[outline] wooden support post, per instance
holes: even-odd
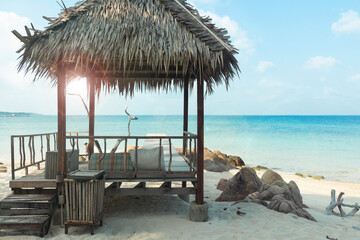
[[[58,174],[60,178],[59,180],[61,183],[63,178],[66,173],[66,138],[65,140],[66,134],[66,88],[65,69],[61,66],[59,66],[58,71],[58,84],[57,88],[58,102],[58,139],[57,143],[58,155]]]
[[[197,132],[198,138],[197,165],[197,178],[198,182],[197,183],[196,200],[196,204],[202,205],[204,203],[203,199],[204,199],[203,187],[204,183],[204,82],[202,77],[202,73],[200,72],[197,79]]]
[[[11,168],[12,180],[16,179],[15,178],[15,170],[14,172],[15,166],[15,157],[14,153],[15,155],[14,148],[14,138],[15,137],[11,136]],[[19,139],[20,141],[20,138]],[[19,144],[20,146],[20,143]]]
[[[87,78],[89,89],[89,94],[90,92],[89,99],[89,136],[94,136],[94,124],[95,118],[94,120],[95,114],[95,78],[92,76],[91,76]],[[94,140],[90,138],[88,150],[89,156],[94,152]]]
[[[183,131],[188,131],[188,83],[189,79],[188,75],[187,75],[184,80],[184,102],[183,125]],[[187,140],[186,138],[187,134],[183,133],[184,138],[183,141],[183,155],[185,156],[187,149]]]

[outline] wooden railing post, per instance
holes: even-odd
[[[159,152],[158,163],[159,171],[161,171],[161,152],[162,154],[161,150],[162,144],[162,139],[160,138]]]
[[[138,166],[138,138],[136,138],[135,151],[135,174],[137,174]]]
[[[187,74],[184,80],[184,105],[183,127],[183,134],[184,138],[183,141],[183,155],[185,156],[187,149],[187,133],[184,133],[188,131],[188,87],[189,75]]]
[[[14,148],[14,138],[15,137],[11,136],[11,170],[12,178],[14,181],[15,177],[15,163]]]
[[[169,161],[168,172],[171,172],[172,156],[172,146],[171,139],[169,136],[169,145],[170,157]]]
[[[125,172],[127,172],[128,164],[127,149],[127,144],[128,138],[125,138],[125,144],[124,148],[125,156],[124,155],[125,160],[125,164],[126,168],[125,166]]]

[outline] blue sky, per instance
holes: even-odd
[[[205,113],[222,115],[255,114],[263,115],[294,114],[304,115],[342,114],[359,115],[360,109],[360,2],[356,0],[322,0],[312,1],[256,0],[252,1],[234,0],[192,0],[191,3],[196,6],[202,15],[210,15],[218,26],[227,28],[234,44],[239,50],[238,58],[242,73],[234,79],[228,92],[224,87],[218,87],[215,94],[208,96],[205,102]],[[16,68],[18,55],[14,52],[22,45],[10,32],[13,28],[24,33],[23,26],[31,22],[39,29],[43,29],[47,23],[41,16],[56,17],[61,7],[53,0],[12,0],[14,1],[0,1],[0,111],[22,111],[46,114],[56,114],[57,109],[56,96],[56,88],[52,87],[48,80],[42,79],[33,84],[31,75],[25,77],[23,72],[17,73]],[[159,95],[152,93],[145,94],[137,93],[133,99],[126,99],[115,94],[101,97],[96,106],[96,114],[124,114],[123,109],[127,106],[133,115],[149,114],[182,114],[182,93],[176,93]],[[86,114],[79,99],[68,97],[67,114]],[[190,100],[190,114],[194,114],[196,110],[195,93]],[[72,6],[77,0],[63,0],[67,6]]]

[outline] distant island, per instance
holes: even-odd
[[[24,117],[39,116],[40,114],[31,113],[21,112],[0,112],[0,117]]]

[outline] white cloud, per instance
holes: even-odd
[[[5,57],[3,53],[11,52],[11,53],[15,54],[15,53],[21,46],[21,42],[10,32],[15,29],[18,31],[21,30],[25,31],[24,30],[24,26],[30,23],[30,20],[24,17],[21,17],[12,12],[4,12],[0,11],[0,37],[1,35],[0,42],[0,53],[1,51],[3,57]]]
[[[19,54],[15,52],[20,48],[22,43],[10,32],[15,29],[20,32],[25,33],[24,26],[29,24],[30,20],[24,17],[19,16],[12,12],[4,12],[0,11],[0,62],[0,70],[1,74],[0,79],[1,83],[20,87],[31,83],[31,77],[24,78],[23,73],[17,73],[17,66]]]
[[[351,10],[349,10],[346,12],[341,13],[341,17],[340,18],[337,22],[333,23],[331,27],[333,32],[340,33],[352,33],[359,32],[360,34],[360,18],[358,12]]]
[[[358,74],[353,76],[352,76],[348,79],[351,81],[356,82],[360,82],[360,74]]]
[[[340,63],[339,61],[332,57],[314,56],[316,57],[312,57],[304,64],[304,68],[311,69],[318,69],[329,68],[335,65],[336,64]]]
[[[270,80],[266,78],[263,79],[258,82],[258,84],[259,86],[269,88],[273,87],[277,88],[279,87],[288,88],[292,87],[289,84],[282,82],[271,80]]]
[[[260,61],[257,67],[257,71],[260,72],[264,72],[269,68],[273,67],[276,65],[273,62],[269,61]]]
[[[212,21],[217,27],[222,28],[226,28],[231,38],[232,43],[239,51],[240,56],[244,55],[248,56],[253,54],[255,50],[253,41],[249,39],[247,32],[241,28],[237,22],[231,19],[227,16],[220,16],[212,12],[208,11],[204,11],[200,9],[199,11],[200,15],[205,16],[209,16],[212,20]]]

